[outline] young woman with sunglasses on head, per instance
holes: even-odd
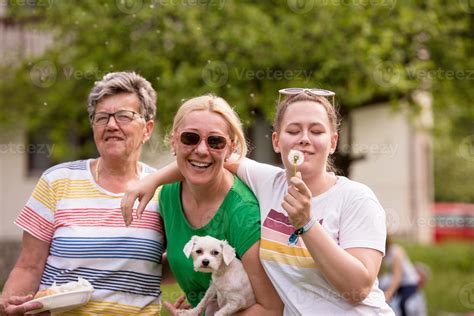
[[[262,226],[260,248],[260,257],[262,264],[285,305],[284,315],[394,315],[385,301],[383,292],[378,288],[377,274],[383,257],[386,233],[384,211],[372,191],[366,186],[330,172],[329,156],[335,151],[338,138],[338,119],[336,110],[326,97],[335,96],[330,91],[316,89],[290,89],[279,90],[281,94],[290,96],[278,104],[272,137],[274,151],[281,154],[284,169],[246,159],[227,163],[225,167],[236,173],[254,192],[260,204]],[[143,202],[148,201],[157,185],[178,177],[176,166],[171,165],[160,170],[141,183],[139,188],[127,195],[125,207],[137,197]],[[288,156],[292,150],[298,150],[304,158],[294,174],[294,161],[289,161]]]
[[[258,204],[255,197],[246,185],[224,167],[224,163],[234,151],[245,157],[247,149],[239,118],[224,99],[209,95],[190,99],[182,105],[175,116],[169,140],[179,169],[183,177],[182,181],[164,185],[160,191],[159,210],[164,222],[167,245],[166,255],[168,263],[175,278],[193,306],[197,305],[209,286],[211,274],[194,271],[192,260],[186,257],[182,250],[193,235],[204,236],[209,235],[221,240],[227,240],[234,248],[248,274],[258,302],[246,310],[243,314],[280,315],[283,305],[261,265],[258,257],[260,234],[260,221]],[[179,305],[164,304],[174,315]]]

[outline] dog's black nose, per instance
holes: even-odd
[[[204,259],[203,258],[202,263],[204,266],[208,266],[209,264],[209,260],[208,259]]]

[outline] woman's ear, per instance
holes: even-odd
[[[144,143],[150,139],[151,138],[154,127],[154,121],[152,120],[150,120],[145,122],[145,134],[144,132],[142,143]]]
[[[338,138],[338,134],[336,131],[331,137],[331,147],[330,152],[332,155],[335,151],[337,146]]]
[[[279,144],[279,138],[277,133],[275,132],[273,132],[272,135],[272,142],[273,148],[276,154],[281,152]]]

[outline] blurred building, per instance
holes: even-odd
[[[17,256],[22,232],[12,223],[31,193],[37,180],[36,174],[28,170],[28,154],[32,147],[28,147],[28,142],[25,129],[18,125],[15,130],[7,131],[3,129],[0,135],[0,251],[0,285],[11,269],[12,262]],[[6,19],[6,2],[0,0],[0,57],[0,65],[13,67],[24,58],[40,55],[52,41],[51,37],[47,34],[25,29],[22,25]],[[2,104],[3,107],[9,104]]]

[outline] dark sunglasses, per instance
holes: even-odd
[[[225,137],[216,135],[211,135],[207,137],[207,143],[208,147],[212,149],[221,150],[225,148],[227,144],[227,140]],[[190,146],[195,146],[200,143],[201,139],[201,137],[198,133],[192,132],[182,132],[180,136],[180,140],[182,144]]]

